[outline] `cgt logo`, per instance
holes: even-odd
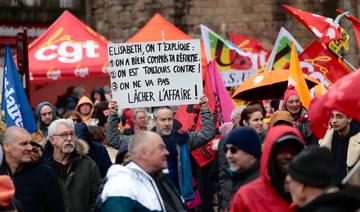
[[[86,40],[85,42],[81,41],[73,41],[70,35],[66,35],[60,36],[64,28],[59,28],[49,39],[49,40],[42,45],[35,53],[35,58],[41,61],[48,61],[56,59],[60,62],[65,63],[73,63],[81,61],[85,53],[85,57],[92,58],[99,58],[100,56],[98,52],[99,46],[95,41],[91,40]]]
[[[61,71],[58,69],[54,70],[50,70],[47,72],[47,76],[49,79],[56,80],[61,77]]]
[[[90,74],[89,73],[89,72],[87,67],[83,67],[85,68],[76,68],[74,71],[75,76],[78,76],[82,78]]]

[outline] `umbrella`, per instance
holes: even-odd
[[[289,72],[288,68],[284,70],[277,70],[260,73],[252,76],[241,84],[235,91],[232,97],[235,99],[239,99],[247,101],[254,100],[274,99],[278,99],[282,98],[288,85]],[[305,75],[305,79],[307,83],[309,89],[313,87],[319,83],[315,80]]]

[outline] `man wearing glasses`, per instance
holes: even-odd
[[[54,168],[57,173],[59,182],[64,195],[65,205],[66,212],[81,212],[94,211],[96,199],[98,192],[99,185],[101,178],[100,173],[95,163],[87,154],[89,150],[89,146],[86,142],[76,138],[74,130],[74,122],[70,119],[58,119],[51,123],[48,130],[48,138],[53,148],[47,151],[51,152],[51,157],[47,158],[47,161],[50,166]]]
[[[259,160],[261,153],[261,140],[259,136],[253,128],[247,127],[240,127],[232,130],[227,136],[225,142],[225,152],[227,161],[229,165],[229,169],[227,172],[232,181],[233,185],[228,198],[226,202],[230,203],[232,197],[239,188],[243,185],[259,177],[259,171],[260,165]]]

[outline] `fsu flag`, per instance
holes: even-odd
[[[335,82],[339,79],[346,75],[350,73],[349,69],[340,59],[336,57],[317,41],[315,41],[307,47],[299,56],[300,63],[302,67],[304,73],[310,76],[319,80],[325,87],[329,87]]]
[[[347,41],[348,37],[347,35],[340,25],[330,18],[315,14],[303,11],[299,9],[284,5],[283,8],[295,17],[299,21],[305,26],[315,35],[320,38],[321,42],[328,46],[332,41],[337,40],[341,43],[347,50]]]
[[[346,15],[346,18],[352,22],[353,26],[353,27],[357,41],[359,48],[360,46],[360,20],[351,15]],[[344,12],[338,9],[336,11],[339,13],[343,14]]]

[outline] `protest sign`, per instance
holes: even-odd
[[[109,44],[108,49],[111,86],[113,97],[118,103],[121,108],[127,108],[146,107],[170,105],[195,104],[199,103],[200,98],[203,94],[202,77],[200,47],[200,40],[181,40],[177,41],[171,41],[151,42],[135,43]]]

